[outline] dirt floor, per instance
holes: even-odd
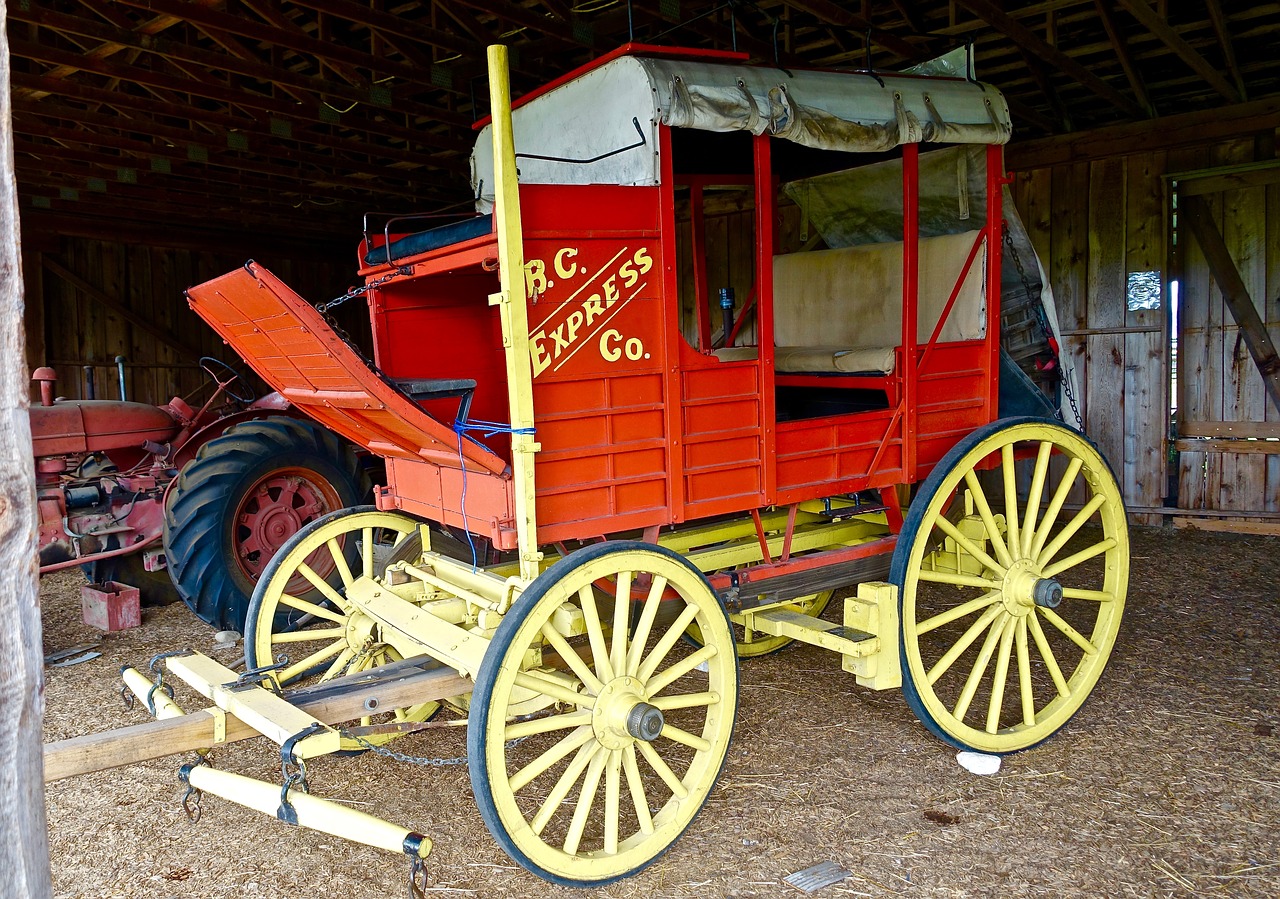
[[[437,846],[429,861],[429,896],[767,897],[803,895],[781,881],[788,874],[829,859],[853,872],[844,882],[818,890],[817,896],[1280,896],[1280,592],[1276,585],[1280,539],[1136,529],[1128,611],[1112,662],[1088,704],[1066,728],[1039,748],[1006,758],[998,776],[972,776],[913,718],[898,692],[871,693],[840,672],[838,657],[801,645],[741,665],[742,700],[729,762],[706,807],[671,851],[635,878],[589,892],[548,885],[509,860],[490,837],[474,804],[465,765],[426,768],[368,755],[312,763],[313,790],[430,834]],[[175,757],[53,783],[47,795],[54,887],[58,897],[184,897],[252,899],[404,896],[408,869],[403,859],[314,832],[300,831],[213,797],[204,798],[200,823],[190,825],[180,805],[176,768],[190,759]],[[101,639],[99,659],[47,672],[46,741],[143,721],[145,712],[125,710],[116,691],[121,664],[142,664],[155,652],[191,646],[229,663],[239,650],[212,651],[213,633],[180,605],[145,611],[142,628],[102,637],[81,622],[78,573],[61,573],[42,585],[46,653]],[[258,739],[216,750],[217,767],[269,780],[280,779],[274,747]],[[464,755],[464,733],[456,729],[408,737],[396,745],[407,753],[442,758]],[[189,709],[203,704],[178,692]]]

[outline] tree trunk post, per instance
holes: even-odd
[[[33,454],[28,413],[29,392],[23,345],[23,294],[19,223],[12,134],[9,57],[6,28],[7,4],[0,0],[0,285],[0,896],[48,899],[52,894],[42,773],[43,663],[39,601]]]

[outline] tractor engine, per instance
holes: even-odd
[[[42,573],[82,562],[135,552],[149,544],[157,544],[152,552],[144,554],[143,563],[148,571],[164,568],[158,543],[163,527],[163,492],[177,472],[169,460],[173,447],[181,445],[194,425],[195,413],[187,403],[176,397],[163,407],[118,400],[54,400],[55,372],[42,367],[33,374],[41,389],[41,404],[30,409],[39,514],[40,561]]]

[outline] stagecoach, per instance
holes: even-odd
[[[930,732],[952,746],[999,754],[1033,747],[1065,725],[1096,685],[1116,638],[1127,589],[1128,547],[1124,505],[1107,462],[1002,346],[1002,297],[1046,303],[1040,270],[1003,201],[1009,113],[999,92],[966,76],[795,70],[749,65],[741,54],[630,45],[510,104],[503,48],[491,50],[493,117],[479,129],[471,168],[476,212],[447,219],[368,219],[358,253],[361,287],[338,300],[368,302],[372,358],[334,328],[324,313],[255,262],[189,290],[189,303],[273,387],[309,416],[387,461],[374,505],[334,512],[299,531],[263,572],[244,626],[248,673],[237,674],[195,652],[169,656],[162,667],[215,701],[214,718],[235,719],[279,742],[286,776],[274,786],[200,764],[183,770],[187,783],[301,823],[407,853],[420,868],[428,838],[301,791],[307,759],[342,751],[388,751],[400,737],[464,719],[474,798],[495,841],[526,869],[560,884],[599,885],[638,872],[672,844],[702,807],[726,759],[739,696],[739,663],[799,641],[831,651],[831,666],[870,690],[898,689]],[[133,671],[135,689],[164,714],[172,703]],[[341,714],[316,696],[364,696]],[[1039,309],[1046,345],[1052,347],[1052,309]]]

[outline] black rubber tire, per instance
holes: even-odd
[[[201,620],[217,628],[243,633],[249,603],[256,581],[238,561],[236,514],[253,487],[276,472],[302,469],[314,473],[315,481],[326,483],[337,495],[336,503],[307,520],[363,502],[371,489],[350,445],[316,423],[285,417],[275,417],[238,424],[202,446],[194,459],[184,467],[169,493],[165,509],[164,540],[170,576],[180,596]]]
[[[165,570],[147,571],[143,564],[141,552],[94,561],[81,566],[90,583],[102,583],[106,581],[114,581],[139,588],[140,594],[140,604],[145,607],[163,606],[177,601],[181,598]]]

